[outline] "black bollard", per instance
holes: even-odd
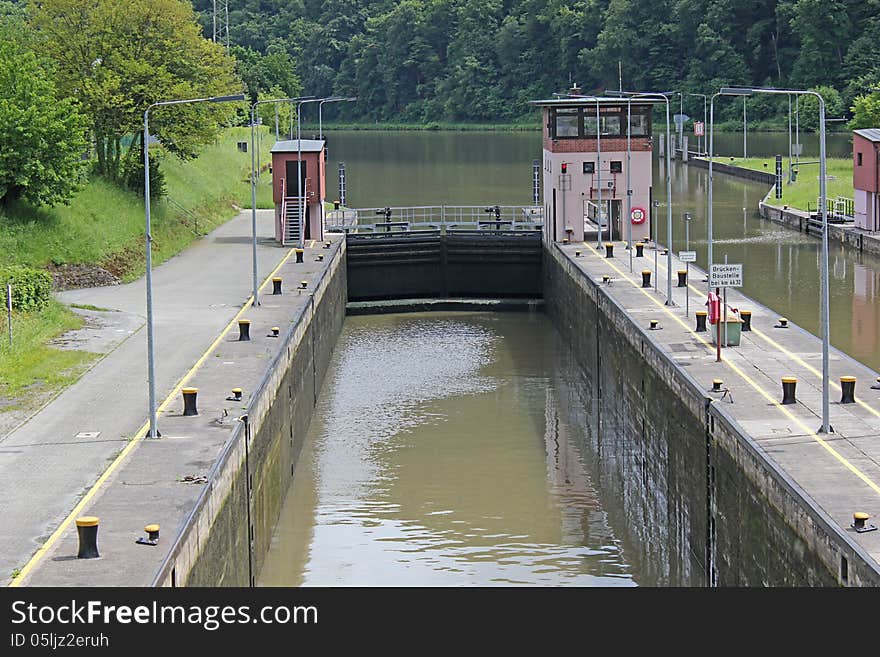
[[[723,380],[719,379],[713,379],[712,392],[721,392],[722,390]]]
[[[198,388],[183,388],[182,392],[184,404],[183,416],[194,416],[198,415],[197,406],[197,398]]]
[[[243,319],[238,321],[239,329],[240,332],[239,341],[249,341],[250,339],[249,331],[251,322],[249,320]]]
[[[677,273],[678,278],[678,282],[677,287],[685,287],[687,283],[687,270],[678,270]]]
[[[304,249],[301,249],[297,248],[296,250],[295,248],[296,263],[303,263],[303,261]]]
[[[148,539],[151,541],[158,541],[159,537],[160,525],[158,524],[149,524],[144,527],[144,531],[148,534]]]
[[[840,403],[842,404],[855,403],[854,392],[856,377],[852,376],[841,376],[840,379],[841,389],[842,393]]]
[[[797,379],[794,377],[782,377],[783,395],[783,399],[781,403],[784,405],[789,404],[796,404],[796,398],[795,396]]]
[[[647,288],[651,286],[650,277],[651,279],[651,270],[642,270],[641,275],[642,273],[642,283],[641,288]]]
[[[96,558],[100,556],[97,547],[97,535],[99,518],[95,516],[84,516],[76,519],[79,543],[77,558]]]
[[[741,310],[740,313],[740,317],[742,320],[742,324],[741,331],[751,331],[751,319],[752,313],[751,311]]]
[[[696,327],[695,332],[706,332],[707,330],[706,324],[707,316],[707,311],[696,311]]]
[[[640,242],[639,242],[635,244],[636,250],[636,257],[643,257],[644,243]]]
[[[614,244],[610,242],[606,242],[608,243],[605,243],[606,254],[605,258],[613,258],[613,254]]]
[[[280,277],[272,277],[273,289],[273,295],[282,295],[282,285],[283,279]]]

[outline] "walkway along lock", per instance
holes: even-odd
[[[641,242],[639,242],[635,244],[636,250],[636,257],[643,257],[643,252],[645,244]]]
[[[99,522],[99,518],[95,516],[84,516],[76,519],[76,523],[79,543],[77,557],[81,559],[88,558],[96,558],[100,556],[97,547],[97,535]]]
[[[856,377],[852,376],[840,376],[841,392],[841,397],[840,404],[846,404],[855,403],[854,392],[856,380]]]
[[[707,311],[696,311],[696,325],[695,332],[707,332],[706,322],[707,316],[708,315]]]
[[[641,275],[642,273],[642,283],[641,288],[647,288],[651,287],[651,270],[642,270]]]
[[[782,403],[783,405],[796,403],[796,395],[795,397],[797,379],[794,377],[782,377],[783,397]]]
[[[244,319],[240,319],[238,323],[240,335],[239,336],[239,341],[250,341],[250,337],[249,332],[251,321]]]
[[[739,314],[742,321],[742,325],[741,330],[745,332],[746,331],[751,331],[751,323],[752,311],[741,310]]]
[[[198,415],[197,404],[197,398],[198,388],[183,388],[182,392],[184,404],[183,416],[194,416]]]
[[[687,284],[687,270],[678,270],[677,272],[678,280],[677,287],[685,287]]]
[[[282,295],[282,285],[283,279],[280,277],[272,277],[273,289],[273,295]]]
[[[609,258],[613,258],[613,254],[614,244],[610,242],[606,243],[605,244],[606,256],[604,257]]]

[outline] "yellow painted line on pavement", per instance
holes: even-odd
[[[34,554],[17,576],[8,586],[17,588],[30,572],[36,566],[74,520],[95,496],[102,486],[121,463],[147,435],[149,430],[149,418],[138,430],[134,437],[110,464],[99,478],[45,542]],[[196,371],[216,348],[246,310],[253,305],[253,295],[250,295],[243,306],[197,361],[184,375],[175,386],[172,391],[157,408],[157,417],[174,400],[179,392],[189,381]],[[295,251],[290,248],[287,254],[266,278],[258,290],[262,290],[286,262]]]
[[[880,495],[880,487],[838,452],[814,431],[806,426],[803,421],[798,418],[767,392],[735,364],[729,360],[724,360],[724,364],[732,370],[794,423],[798,425],[805,434],[809,436],[839,461],[843,465],[873,490]],[[610,267],[657,305],[671,318],[687,330],[714,354],[717,350],[701,337],[687,324],[671,311],[671,309],[659,300],[645,288],[641,288],[636,281],[628,276],[626,272],[620,269],[606,258],[599,256],[593,249],[589,249],[592,255]]]
[[[822,378],[822,372],[805,361],[796,354],[792,352],[756,328],[752,327],[751,331],[764,340],[774,348],[781,352],[806,369],[821,380]],[[857,398],[854,402],[874,415],[880,418],[880,411],[874,408],[862,400]],[[696,288],[688,282],[687,287],[698,294],[706,293],[706,291]],[[833,380],[829,379],[829,385],[840,392],[840,385]],[[661,267],[665,270],[667,268]]]

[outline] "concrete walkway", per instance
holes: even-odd
[[[0,515],[5,519],[0,534],[0,578],[8,585],[14,571],[24,566],[147,420],[148,392],[145,316],[145,285],[143,277],[132,284],[66,291],[57,296],[65,303],[89,304],[119,312],[104,314],[110,317],[89,339],[109,352],[76,382],[18,428],[0,438]],[[156,351],[156,393],[160,404],[247,301],[252,290],[251,213],[248,209],[153,271],[153,287]],[[275,243],[272,209],[257,212],[259,283],[273,270],[289,251]]]
[[[691,265],[689,287],[677,287],[677,271],[686,267],[673,257],[672,296],[675,306],[667,306],[667,256],[659,256],[657,290],[653,286],[654,251],[646,247],[643,258],[633,258],[633,272],[629,272],[629,256],[624,243],[616,242],[613,258],[607,258],[591,244],[563,245],[563,252],[596,282],[608,276],[607,291],[645,331],[647,335],[712,396],[772,460],[794,480],[818,508],[876,564],[880,564],[880,530],[857,534],[851,526],[855,511],[870,514],[869,524],[880,526],[880,389],[871,388],[879,374],[832,347],[830,351],[830,423],[834,433],[820,434],[822,372],[820,339],[788,321],[788,328],[780,328],[779,314],[730,288],[727,297],[729,307],[752,311],[751,332],[742,332],[741,345],[722,348],[722,362],[716,362],[716,347],[709,332],[696,332],[695,310],[706,310],[707,286],[703,272]],[[856,376],[855,403],[841,404],[840,376]],[[796,403],[783,405],[782,377],[796,377]],[[642,270],[651,270],[651,288],[641,288]],[[717,378],[726,394],[709,392]],[[685,316],[685,292],[690,293],[689,314]],[[650,331],[651,320],[657,320],[659,330]]]

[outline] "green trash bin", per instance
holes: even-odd
[[[725,345],[725,322],[727,326],[727,339],[726,346],[740,346],[742,321],[736,314],[728,313],[726,322],[720,321],[720,332],[722,345]],[[711,326],[712,344],[717,344],[718,328],[718,324]]]

